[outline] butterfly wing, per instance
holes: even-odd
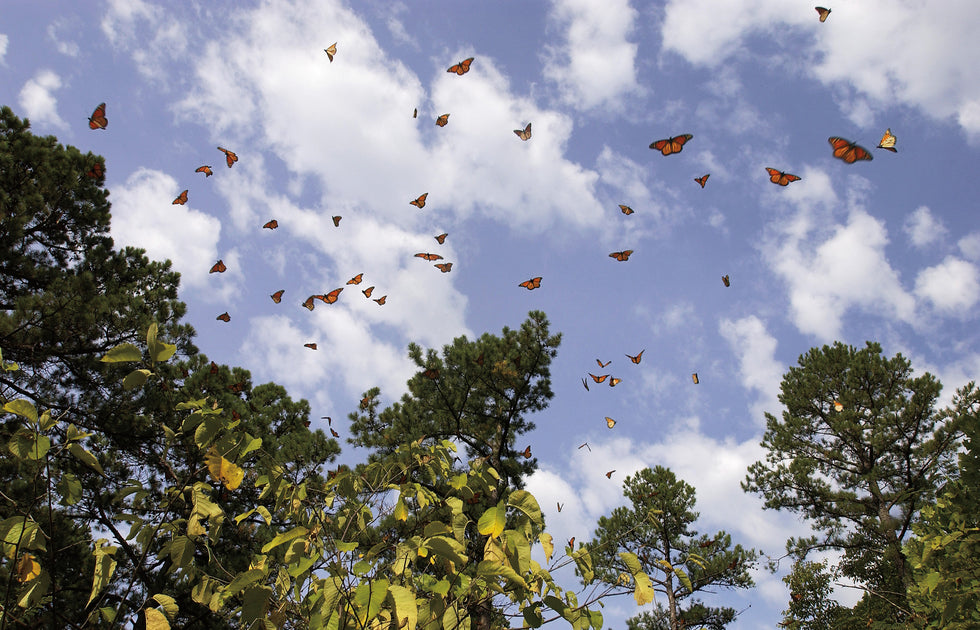
[[[282,298],[283,293],[284,295],[284,290],[278,290],[270,296],[272,300],[276,303],[280,303]]]
[[[450,114],[447,113],[439,116],[436,120],[436,125],[442,127],[446,126],[448,122],[448,118]]]
[[[897,138],[891,132],[889,127],[884,134],[877,148],[880,148],[888,150],[892,152],[897,152],[897,149],[894,148]]]
[[[710,174],[706,174],[702,176],[694,179],[702,188],[704,188],[707,180],[709,178]]]
[[[518,129],[513,132],[523,141],[527,141],[531,136],[531,123],[528,123],[526,127],[522,130]]]
[[[225,312],[215,318],[218,320],[225,322],[229,322],[230,320],[230,316],[228,312]]]
[[[209,273],[224,273],[227,269],[223,261],[219,259],[210,269]]]
[[[852,164],[859,160],[872,160],[873,158],[870,152],[860,146],[840,137],[831,137],[827,139],[833,148],[833,155],[849,164]]]
[[[818,6],[814,8],[818,12],[820,22],[825,22],[827,18],[831,12],[831,9],[826,8]]]
[[[273,229],[273,230],[278,228],[278,223],[276,219],[274,219],[269,221],[265,224],[263,226],[264,229]]]
[[[89,119],[89,125],[91,130],[102,129],[106,129],[107,125],[106,111],[106,103],[101,103],[93,112],[92,116]]]
[[[380,298],[373,300],[380,305],[384,305],[386,302],[386,295],[385,295]]]
[[[723,277],[722,275],[722,280],[725,287],[730,287],[730,279],[728,275],[724,275]]]
[[[363,273],[360,273],[350,279],[346,284],[349,285],[356,285],[361,283],[362,281]]]
[[[624,215],[630,215],[634,213],[634,210],[630,207],[625,205],[619,204],[619,206],[621,210]]]
[[[328,55],[328,60],[332,63],[334,56],[337,52],[337,44],[335,43],[330,46],[323,51]]]
[[[612,377],[610,380],[610,387],[614,387],[619,384],[623,380],[621,379],[616,377]]]
[[[238,161],[238,157],[237,154],[229,150],[223,148],[219,146],[218,150],[222,151],[225,155],[228,168],[232,167],[234,163]]]
[[[699,384],[699,378],[697,373],[692,373],[692,380],[694,384]]]
[[[583,377],[582,379],[582,383],[584,387],[587,391],[589,391],[589,387],[587,382]]]
[[[434,264],[442,273],[446,273],[450,272],[453,264],[451,261],[447,263],[440,263]]]
[[[683,134],[681,135],[655,141],[649,145],[651,149],[659,150],[665,156],[680,152],[685,144],[694,137],[692,134]]]
[[[200,173],[204,173],[206,177],[210,177],[213,173],[210,165],[202,165],[195,170],[195,172]]]
[[[600,368],[604,368],[605,367],[611,363],[611,360],[604,363],[599,359],[597,357],[596,361]]]
[[[324,301],[329,304],[335,303],[338,299],[339,295],[343,290],[343,288],[338,288],[325,295]]]
[[[314,302],[315,296],[311,295],[301,304],[310,311],[313,311],[315,306]]]
[[[304,346],[313,350],[317,350],[317,344],[315,343],[305,343]]]
[[[607,423],[607,427],[611,429],[616,425],[616,421],[613,419],[609,417],[605,417],[606,423]]]
[[[172,205],[183,205],[187,203],[188,197],[188,190],[186,189],[181,193],[173,200]]]
[[[341,216],[333,216],[332,219],[335,226],[335,227],[339,227],[339,224],[342,218]]]
[[[428,193],[424,193],[414,200],[410,202],[410,205],[414,205],[420,209],[424,208],[426,200]]]
[[[445,240],[448,235],[448,233],[443,233],[434,237],[436,241],[440,244],[444,244]]]

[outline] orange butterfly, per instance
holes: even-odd
[[[540,283],[543,277],[535,277],[519,284],[520,287],[523,287],[529,290],[532,290],[540,287]]]
[[[225,322],[229,322],[230,320],[230,316],[228,312],[225,312],[215,318],[218,320]]]
[[[611,479],[611,475],[617,471],[614,469],[612,470],[611,470],[604,474],[607,476],[607,478]]]
[[[188,190],[186,189],[181,193],[173,200],[172,205],[183,205],[187,202],[188,198]]]
[[[589,444],[587,442],[582,444],[577,448],[580,449],[584,447],[588,448],[589,452],[591,452],[591,448]]]
[[[335,226],[335,227],[339,227],[339,224],[342,218],[341,216],[333,216],[332,219]]]
[[[885,149],[894,153],[897,153],[897,149],[894,148],[897,138],[891,132],[889,127],[884,134],[879,144],[876,148],[880,148]]]
[[[386,303],[386,299],[386,295],[374,300],[376,302],[380,305],[384,305]]]
[[[619,384],[622,380],[622,379],[614,377],[610,380],[610,387],[614,387]]]
[[[450,114],[447,113],[439,116],[436,120],[436,125],[442,127],[446,126],[448,122],[448,118]]]
[[[410,201],[410,205],[413,205],[421,209],[425,207],[426,200],[428,193],[426,192],[421,195],[413,201]]]
[[[244,382],[238,382],[229,386],[229,389],[234,393],[241,393],[244,389]]]
[[[630,355],[626,354],[625,356],[627,356],[634,364],[638,364],[641,362],[643,353],[645,352],[645,348],[644,350],[642,350],[635,356]]]
[[[89,171],[86,172],[86,176],[94,179],[98,179],[104,176],[104,166],[102,162],[95,162]]]
[[[573,551],[574,549],[575,537],[571,537],[573,538],[570,538],[567,544],[568,544],[568,547],[572,548]]]
[[[217,374],[219,371],[219,366],[213,361],[211,361],[210,368],[210,374]]]
[[[325,297],[322,295],[311,295],[304,301],[302,305],[309,310],[312,311],[314,310],[314,299],[322,299]]]
[[[607,427],[611,429],[616,425],[616,421],[613,419],[609,417],[605,417],[606,423],[607,423]]]
[[[563,504],[556,502],[558,512],[561,512],[563,507]]]
[[[341,436],[340,435],[337,431],[332,428],[330,428],[330,431],[331,433],[334,438],[338,438]]]
[[[236,153],[220,147],[216,147],[225,154],[227,166],[230,168],[232,167],[234,163],[238,161],[238,157]]]
[[[436,263],[434,266],[439,269],[442,273],[446,273],[450,272],[453,264],[451,261],[447,263]]]
[[[315,343],[305,343],[304,346],[313,350],[317,350],[317,344]]]
[[[417,108],[414,108],[413,115],[413,119],[416,118],[417,118],[418,112]]]
[[[836,400],[833,403],[835,411],[840,412],[842,411],[844,407],[843,404]]]
[[[209,273],[223,273],[227,270],[226,266],[220,258],[210,269]]]
[[[597,376],[590,373],[589,374],[589,375],[593,380],[595,383],[600,384],[604,382],[607,379],[609,375],[605,375]]]
[[[828,140],[833,148],[833,156],[843,160],[847,163],[851,164],[859,160],[873,160],[872,154],[862,147],[840,137],[830,137]]]
[[[347,281],[346,285],[356,285],[361,283],[362,279],[363,273],[359,273],[348,281]]]
[[[448,68],[447,72],[454,73],[461,76],[462,75],[469,71],[471,64],[475,58],[471,57],[460,62]]]
[[[101,103],[93,112],[93,113],[89,119],[89,125],[91,130],[102,129],[106,129],[108,122],[106,116],[106,103]]]
[[[366,289],[362,291],[366,298],[370,298],[372,294],[375,287],[371,286]]]
[[[531,123],[528,123],[523,131],[519,129],[513,131],[521,140],[526,141],[531,138]]]
[[[623,250],[625,251],[609,253],[609,256],[619,261],[627,261],[634,250]]]
[[[825,22],[827,18],[831,12],[831,9],[826,8],[818,6],[816,6],[815,9],[818,13],[820,22]]]
[[[436,241],[440,244],[444,244],[445,240],[448,235],[448,233],[443,233],[434,237]]]
[[[195,170],[195,172],[204,173],[206,176],[206,178],[212,176],[213,172],[210,165],[202,165]]]
[[[690,133],[681,135],[665,139],[657,140],[650,144],[651,149],[659,150],[665,156],[680,152],[685,144],[694,137]]]
[[[604,368],[605,367],[611,363],[611,360],[604,363],[599,359],[597,357],[596,361],[600,368]]]
[[[336,42],[324,50],[327,55],[330,62],[332,63],[334,56],[337,52],[337,44]]]
[[[418,253],[413,256],[418,257],[428,261],[431,261],[443,259],[442,255],[427,253]]]
[[[279,290],[274,293],[270,296],[272,300],[276,303],[280,303],[282,298],[282,296],[284,293],[284,288],[283,290]]]
[[[704,188],[707,180],[709,178],[710,174],[706,174],[700,177],[694,178],[694,182],[695,181],[700,184],[701,187]]]
[[[793,174],[789,174],[770,167],[765,167],[770,176],[770,181],[775,184],[782,186],[786,186],[792,182],[801,180],[801,177]]]
[[[619,206],[621,210],[624,215],[630,215],[634,213],[634,211],[631,207],[624,205],[620,204]]]
[[[521,453],[526,459],[528,459],[532,456],[531,447],[528,445],[525,450]]]
[[[338,299],[339,295],[343,290],[343,288],[338,288],[323,296],[315,296],[317,297],[326,303],[329,304],[335,303]]]
[[[582,383],[584,387],[587,391],[589,391],[589,387],[587,382],[583,377],[582,379]]]
[[[694,384],[699,384],[699,378],[697,373],[693,373],[692,375],[692,379]]]
[[[269,221],[263,225],[263,228],[272,229],[274,229],[278,228],[278,224],[277,220],[274,219]]]
[[[723,277],[722,275],[722,280],[725,287],[730,287],[730,279],[728,275],[724,275]]]

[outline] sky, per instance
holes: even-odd
[[[980,178],[976,178],[980,140],[980,5],[973,0],[946,0],[942,8],[916,0],[837,0],[823,24],[811,3],[781,0],[567,0],[485,3],[273,0],[195,4],[125,0],[69,2],[6,3],[0,17],[0,99],[40,133],[105,157],[115,243],[145,248],[152,259],[172,259],[200,349],[215,361],[248,368],[255,383],[275,381],[311,403],[315,420],[330,415],[341,435],[364,390],[379,385],[384,402],[397,400],[414,370],[405,350],[410,341],[438,349],[454,338],[519,327],[530,310],[543,309],[563,341],[552,369],[555,398],[524,439],[541,465],[527,485],[543,507],[555,540],[588,540],[598,518],[622,503],[623,477],[648,466],[664,465],[697,489],[698,532],[728,531],[734,541],[778,558],[787,537],[808,532],[793,515],[762,510],[761,498],[740,491],[747,466],[765,456],[759,445],[767,412],[778,415],[781,375],[812,347],[840,341],[860,347],[869,339],[942,380],[944,405],[980,368],[976,308],[980,295]],[[734,628],[772,628],[789,601],[780,573],[754,570],[755,589],[701,598],[741,611]],[[870,151],[874,160],[848,164],[831,156],[830,136],[845,137]],[[605,602],[606,628],[621,628],[639,609],[622,596]],[[691,133],[679,153],[664,156],[651,142]],[[304,310],[303,300],[344,286],[337,303]],[[589,372],[623,379],[617,387],[580,384]],[[784,187],[770,183],[767,166],[802,178]],[[414,256],[436,252],[453,265],[449,274]],[[87,118],[105,101],[107,128],[91,130]],[[897,137],[895,154],[875,148],[887,128]],[[446,69],[471,56],[475,59],[464,76]],[[346,445],[341,462],[360,462],[365,455]],[[240,160],[229,169],[217,145],[234,151]],[[512,133],[530,123],[533,135],[525,142]],[[855,589],[839,588],[842,603],[858,599]],[[518,284],[541,276],[540,288],[529,292]],[[408,204],[428,192],[424,209]],[[207,273],[220,258],[228,271]],[[608,255],[632,249],[626,262]],[[186,188],[187,204],[171,203]],[[337,42],[332,63],[323,50]],[[703,189],[693,178],[711,173]],[[644,350],[641,364],[625,358]],[[194,171],[207,163],[212,177]]]

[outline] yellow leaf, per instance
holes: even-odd
[[[149,608],[145,610],[146,626],[146,630],[169,630],[171,627],[165,615],[159,610],[155,608]]]
[[[212,447],[206,458],[208,468],[212,476],[215,480],[221,482],[229,490],[234,490],[238,488],[242,482],[244,477],[244,470],[218,453],[216,449]]]
[[[37,578],[41,572],[41,567],[33,555],[29,553],[25,553],[20,559],[17,564],[17,577],[20,582],[28,582]]]
[[[408,516],[408,510],[406,504],[400,497],[394,509],[393,515],[396,519],[402,521],[406,521]]]
[[[554,547],[552,535],[548,533],[543,533],[539,535],[539,540],[546,555],[546,561],[550,562],[552,556],[554,551]]]

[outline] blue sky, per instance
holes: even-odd
[[[543,309],[564,340],[553,370],[555,399],[527,438],[541,467],[528,484],[546,510],[555,539],[587,539],[597,518],[623,502],[619,486],[626,474],[659,463],[696,487],[701,531],[727,530],[736,541],[778,557],[788,536],[805,532],[794,517],[762,511],[759,499],[738,489],[747,466],[765,455],[758,447],[766,411],[777,413],[780,376],[810,347],[839,340],[858,346],[871,339],[942,379],[945,399],[979,372],[976,305],[980,297],[977,149],[980,138],[980,6],[972,0],[947,0],[942,9],[912,0],[848,0],[820,24],[812,4],[779,0],[677,0],[645,4],[627,0],[475,3],[419,2],[212,2],[202,5],[127,0],[103,3],[9,2],[0,16],[0,97],[39,132],[105,156],[115,241],[174,261],[200,346],[213,360],[250,368],[255,383],[273,380],[311,401],[315,415],[344,419],[366,389],[378,384],[387,400],[398,399],[412,370],[404,347],[413,340],[430,347],[520,324],[530,309]],[[707,599],[743,610],[737,628],[772,628],[789,596],[780,579],[759,569],[753,591]],[[832,157],[828,136],[843,136],[873,151],[874,160],[849,165]],[[622,383],[615,388],[580,385],[599,357]],[[679,154],[665,157],[647,147],[654,140],[686,133],[694,135]],[[637,608],[617,597],[605,607],[606,627],[619,628]],[[337,304],[299,307],[308,295],[346,286]],[[107,102],[108,129],[91,131],[86,119],[100,102]],[[785,188],[770,184],[766,166],[803,177]],[[455,265],[444,275],[415,253],[436,252]],[[887,127],[898,137],[896,155],[874,148]],[[445,69],[472,55],[472,71],[459,77]],[[371,285],[388,301],[381,307],[357,291]],[[217,145],[236,151],[240,161],[229,170]],[[530,122],[534,135],[524,143],[511,132]],[[525,291],[517,283],[541,275],[541,289]],[[206,273],[220,257],[229,269],[222,275]],[[202,163],[214,166],[213,178],[193,172]],[[322,50],[336,41],[338,51],[332,64]],[[360,272],[365,284],[348,288],[344,282]],[[428,191],[424,210],[407,202]],[[607,254],[634,249],[626,263]],[[353,463],[363,456],[348,447],[343,458]],[[842,602],[855,600],[854,590],[841,589]],[[641,365],[624,357],[644,349]],[[187,205],[170,204],[186,188]],[[703,190],[692,179],[711,173]],[[281,305],[268,297],[285,288]],[[275,217],[278,230],[260,229]]]

